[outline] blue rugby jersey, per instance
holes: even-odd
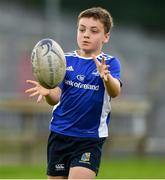
[[[65,54],[67,65],[65,78],[64,79],[60,86],[62,93],[60,101],[58,105],[53,108],[53,114],[52,119],[50,125],[50,130],[61,134],[69,136],[84,137],[91,137],[95,138],[108,136],[108,127],[110,120],[111,106],[110,101],[111,99],[108,95],[106,91],[102,80],[97,70],[96,65],[94,61],[91,57],[87,58],[79,56],[76,51]],[[119,60],[114,57],[102,53],[96,57],[100,62],[104,56],[106,64],[110,65],[109,66],[109,70],[112,76],[120,80],[120,64]]]

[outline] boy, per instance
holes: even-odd
[[[64,79],[60,86],[50,90],[43,88],[38,82],[30,80],[26,81],[35,86],[25,91],[30,94],[30,97],[39,95],[37,101],[39,103],[44,96],[48,104],[55,105],[53,112],[53,116],[50,125],[50,130],[51,132],[48,141],[48,152],[47,150],[48,161],[47,174],[49,179],[62,179],[66,178],[73,179],[94,179],[98,172],[101,156],[102,147],[104,143],[105,139],[108,135],[108,126],[110,119],[111,108],[110,103],[111,98],[119,95],[121,86],[120,79],[120,66],[119,62],[116,58],[103,53],[102,50],[103,44],[108,42],[113,24],[112,18],[108,11],[99,7],[94,7],[81,12],[78,18],[77,41],[79,48],[79,50],[65,54],[67,63],[66,74]]]

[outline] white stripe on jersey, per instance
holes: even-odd
[[[103,52],[97,56],[97,59],[102,60],[102,57],[104,57],[105,61],[107,60],[111,60],[109,59],[113,58],[113,56],[106,54],[104,54]],[[69,56],[78,57],[82,58],[80,55],[78,55],[76,51],[71,51],[73,52],[67,52],[66,51],[65,56]],[[88,58],[83,57],[84,60],[85,59],[91,59],[91,57],[86,57]]]
[[[107,60],[109,60],[114,57],[109,55],[102,53],[104,54],[101,54],[98,58],[99,60],[102,60],[103,56],[105,61]]]
[[[107,93],[105,89],[104,96],[104,98],[102,110],[101,116],[100,123],[98,131],[99,137],[107,137],[108,135],[108,126],[106,121],[107,119],[107,115],[108,117],[109,112],[111,112],[111,109],[110,98]]]
[[[65,53],[65,56],[71,56],[76,57],[77,56],[75,52],[76,51],[71,51],[73,52],[69,52]]]

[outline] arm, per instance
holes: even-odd
[[[109,74],[107,74],[107,80],[106,80],[103,78],[104,85],[107,91],[108,95],[114,98],[115,97],[119,95],[121,90],[120,85],[120,83],[118,79],[114,78]]]
[[[93,56],[93,58],[96,64],[96,66],[99,72],[102,79],[103,79],[104,85],[106,89],[109,96],[114,97],[118,96],[119,95],[121,90],[120,85],[120,84],[119,80],[113,77],[108,70],[108,68],[109,66],[105,64],[105,61],[103,57],[101,64],[98,60],[97,60],[95,56]]]
[[[40,85],[38,82],[30,80],[27,80],[26,82],[33,85],[35,87],[30,88],[25,91],[25,93],[30,93],[29,97],[31,97],[38,96],[37,101],[38,104],[42,99],[44,96],[46,100],[49,105],[54,105],[58,103],[60,99],[61,93],[61,89],[58,87],[57,87],[53,89],[47,89]]]
[[[51,89],[49,90],[49,94],[45,96],[45,98],[47,102],[49,105],[53,105],[57,104],[60,100],[61,93],[61,89],[59,87],[55,87],[57,88]]]

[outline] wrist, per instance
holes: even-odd
[[[106,75],[102,77],[103,82],[108,83],[111,78],[109,73],[107,74]]]
[[[51,89],[47,89],[47,93],[46,91],[45,96],[46,97],[50,96],[51,92]]]

